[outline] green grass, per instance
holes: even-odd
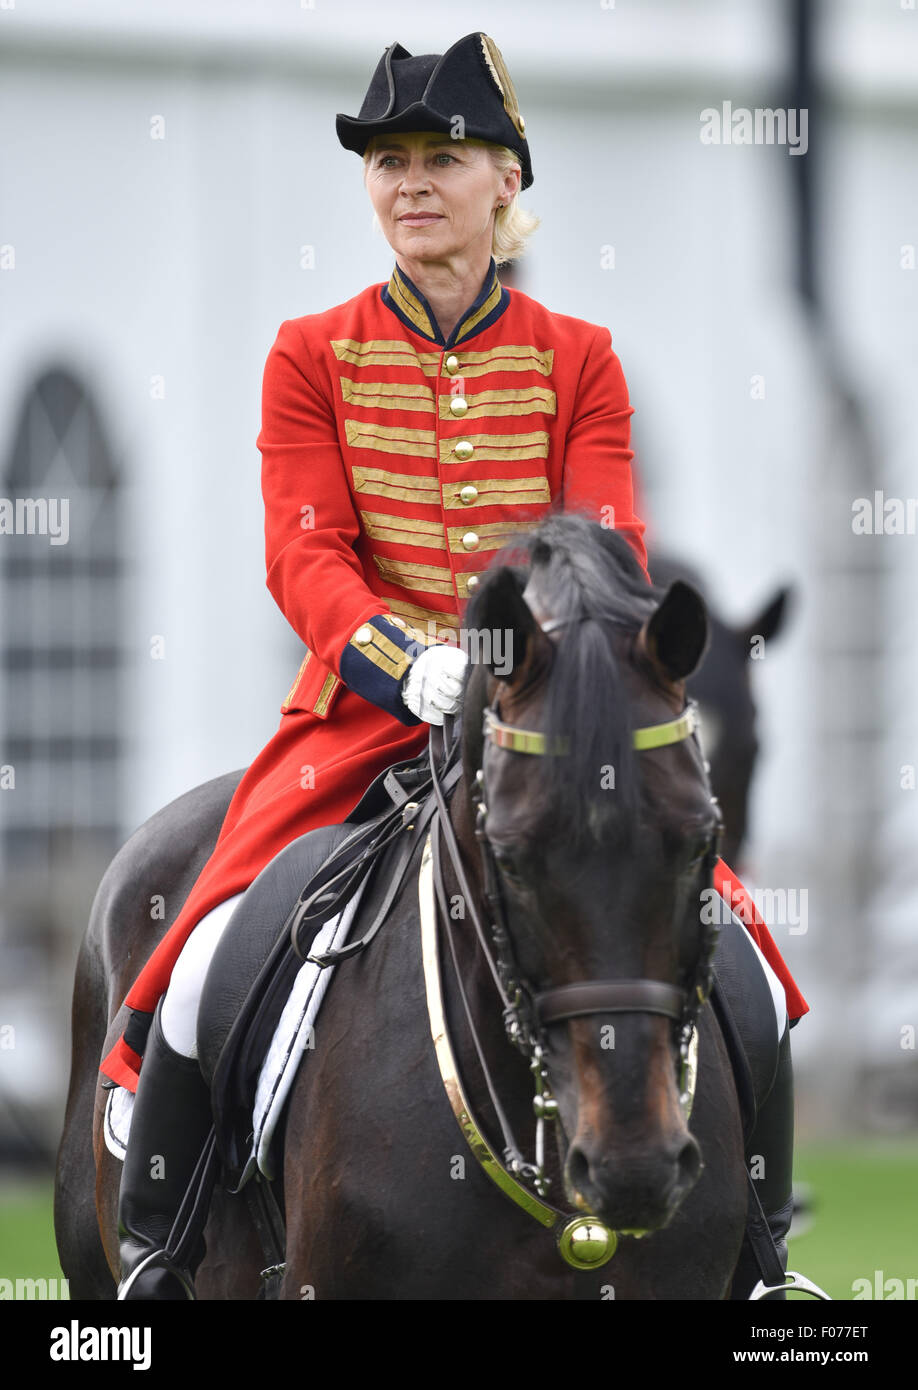
[[[790,1241],[790,1265],[818,1283],[837,1300],[852,1300],[854,1280],[865,1277],[873,1284],[876,1270],[883,1271],[881,1278],[918,1279],[918,1140],[872,1143],[859,1140],[832,1146],[801,1146],[797,1153],[795,1177],[810,1188],[812,1203],[812,1228]],[[53,1232],[51,1179],[40,1179],[13,1183],[0,1181],[0,1278],[61,1278]]]
[[[918,1279],[918,1142],[914,1140],[883,1143],[852,1142],[840,1147],[807,1146],[797,1149],[794,1178],[811,1189],[813,1227],[797,1239],[791,1234],[789,1265],[821,1285],[836,1300],[852,1300],[855,1280],[865,1278],[873,1285],[876,1270],[883,1271],[883,1278]]]
[[[53,1229],[53,1180],[49,1178],[0,1182],[0,1279],[42,1278],[48,1280],[63,1278],[58,1258]]]

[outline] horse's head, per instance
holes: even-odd
[[[697,701],[704,749],[710,764],[710,781],[719,801],[725,826],[720,852],[727,863],[741,870],[742,851],[746,836],[750,793],[760,748],[757,730],[756,702],[752,668],[786,626],[788,613],[792,608],[793,590],[786,586],[778,588],[750,619],[730,624],[721,618],[706,597],[702,580],[689,565],[665,554],[655,553],[650,557],[650,569],[658,586],[665,588],[678,578],[688,582],[706,599],[711,640],[705,659],[687,682],[687,694]]]
[[[699,894],[710,885],[720,819],[690,715],[686,721],[684,682],[704,654],[708,625],[703,602],[691,586],[675,582],[664,595],[648,586],[624,537],[573,515],[554,515],[514,550],[516,562],[490,569],[466,615],[467,631],[480,639],[470,669],[463,709],[463,761],[484,808],[478,824],[483,853],[492,857],[513,964],[533,1009],[567,1146],[564,1173],[568,1199],[620,1231],[648,1232],[664,1227],[699,1175],[701,1160],[679,1093],[679,1055],[713,946]]]

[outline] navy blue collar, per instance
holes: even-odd
[[[404,324],[430,341],[446,348],[452,347],[478,334],[495,322],[509,306],[510,294],[498,279],[495,261],[492,255],[481,289],[472,305],[461,315],[448,339],[444,338],[431,307],[424,296],[397,264],[387,285],[381,286],[381,298],[386,305]]]

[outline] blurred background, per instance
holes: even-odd
[[[364,0],[137,0],[133,3],[1,0],[0,14],[0,938],[0,1277],[55,1273],[49,1186],[67,1089],[72,971],[96,886],[113,853],[148,816],[189,787],[250,762],[273,734],[302,649],[265,588],[258,436],[262,366],[282,320],[327,309],[391,274],[393,254],[373,225],[359,158],[337,144],[335,113],[356,114],[381,52],[396,39],[412,53],[439,52],[479,28],[500,46],[525,116],[536,181],[522,202],[543,220],[525,258],[501,277],[554,310],[608,326],[632,394],[635,480],[655,579],[674,567],[697,577],[718,617],[726,675],[700,690],[706,744],[741,840],[727,860],[758,893],[776,942],[812,1007],[795,1031],[800,1178],[812,1188],[812,1225],[795,1263],[844,1299],[858,1276],[917,1277],[918,768],[918,311],[918,13],[912,0],[597,0],[579,5],[501,0],[461,8],[400,0],[384,8]],[[744,143],[744,116],[781,109],[785,138]],[[14,525],[16,498],[36,498],[34,535]]]

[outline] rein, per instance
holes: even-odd
[[[544,1123],[558,1118],[558,1105],[551,1093],[544,1057],[544,1029],[571,1018],[597,1013],[650,1013],[666,1015],[678,1027],[680,1101],[687,1118],[691,1110],[697,1065],[697,1016],[710,991],[717,924],[706,931],[693,989],[687,991],[665,982],[650,980],[589,980],[534,993],[517,970],[500,894],[497,865],[485,833],[486,807],[483,769],[476,770],[476,835],[480,850],[490,931],[486,931],[467,878],[437,771],[432,728],[431,733],[431,773],[436,806],[422,856],[419,880],[423,958],[431,1030],[444,1087],[466,1140],[488,1176],[514,1201],[547,1227],[565,1223],[558,1234],[559,1252],[575,1269],[596,1269],[615,1253],[618,1235],[595,1216],[571,1216],[544,1200],[549,1183],[544,1168]],[[535,1162],[525,1162],[502,1108],[484,1056],[461,977],[440,864],[441,835],[501,1003],[508,1038],[528,1059],[535,1086],[533,1105],[536,1118]],[[438,905],[464,1011],[504,1141],[502,1162],[483,1136],[463,1090],[446,1025],[437,948],[437,910]],[[498,746],[529,755],[565,754],[569,741],[560,738],[549,748],[545,734],[504,723],[496,713],[497,695],[483,714],[483,734]],[[632,731],[636,751],[677,743],[697,733],[697,704],[691,700],[678,718]],[[713,875],[720,827],[704,861],[705,872]],[[556,619],[541,625],[546,632],[575,619]],[[537,1195],[524,1186],[521,1178],[531,1182]]]

